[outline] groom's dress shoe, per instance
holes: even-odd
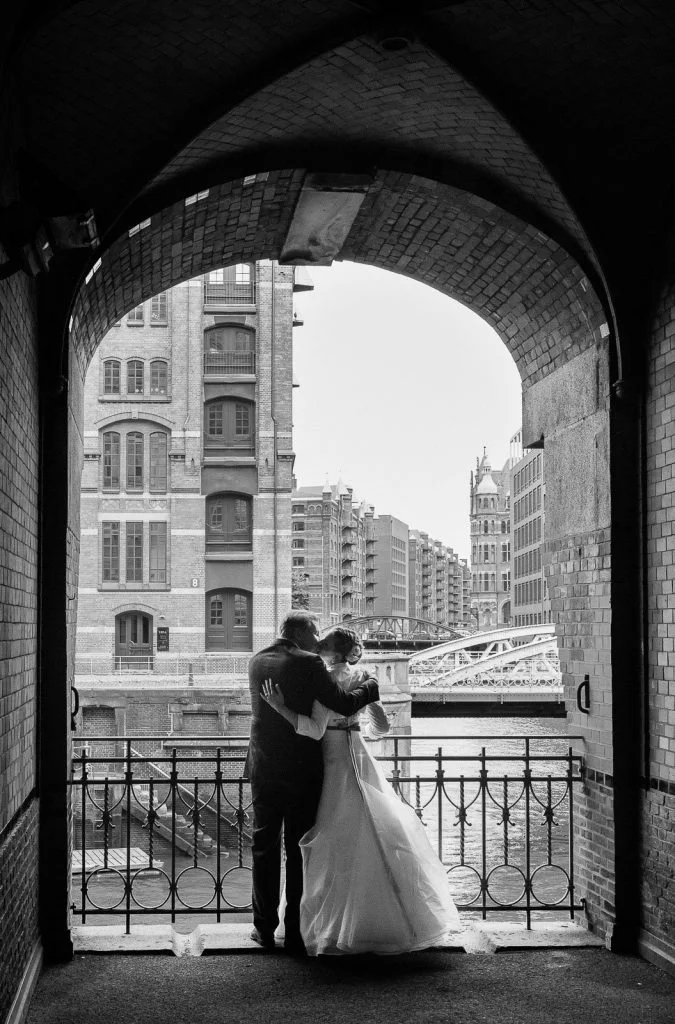
[[[274,935],[270,933],[262,933],[255,929],[254,928],[250,935],[250,938],[264,949],[270,951],[274,950],[276,948]]]
[[[292,956],[303,957],[307,956],[306,948],[302,939],[300,936],[293,936],[285,939],[284,944],[284,948],[285,952]]]

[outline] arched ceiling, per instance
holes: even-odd
[[[490,203],[458,189],[397,171],[380,171],[368,187],[359,216],[342,249],[341,258],[367,263],[414,277],[470,307],[494,327],[512,354],[526,386],[590,346],[603,344],[606,333],[605,312],[578,263],[552,239]],[[120,316],[141,301],[178,282],[232,262],[279,258],[305,178],[304,169],[262,173],[254,180],[240,180],[212,188],[196,202],[180,201],[151,218],[143,229],[119,238],[106,252],[78,295],[70,326],[83,373],[101,337]]]
[[[630,324],[648,305],[672,223],[675,158],[672,54],[675,48],[675,4],[658,0],[419,0],[415,5],[395,0],[252,0],[244,6],[228,0],[36,0],[7,15],[4,80],[11,85],[18,142],[11,153],[20,187],[47,215],[92,206],[105,249],[137,222],[172,208],[187,194],[261,171],[285,168],[394,172],[459,189],[540,232],[576,260],[611,309]],[[353,229],[362,236],[370,230],[365,202]],[[394,37],[409,41],[403,49],[387,48]]]

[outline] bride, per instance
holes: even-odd
[[[308,954],[394,954],[427,948],[441,942],[448,932],[461,930],[459,915],[451,899],[445,869],[436,855],[415,812],[398,797],[361,739],[359,718],[372,739],[384,735],[390,729],[382,704],[369,704],[359,715],[344,719],[314,700],[310,718],[287,709],[282,692],[268,680],[263,685],[261,695],[299,734],[322,741],[324,780],[316,822],[300,841],[303,859],[303,894],[300,911],[300,928]],[[362,652],[357,635],[350,629],[336,626],[317,646],[332,676],[347,691],[360,683],[364,672],[354,667]]]

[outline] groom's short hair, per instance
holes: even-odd
[[[286,639],[292,639],[300,633],[304,632],[313,624],[318,623],[318,616],[315,614],[306,610],[293,610],[286,615],[281,626],[281,636]]]

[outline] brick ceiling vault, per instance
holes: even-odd
[[[600,342],[605,315],[595,292],[577,261],[547,236],[492,204],[456,188],[396,171],[381,171],[375,176],[340,257],[412,276],[470,307],[496,329],[516,361],[525,384],[532,383],[588,346]],[[304,169],[260,173],[254,181],[242,179],[212,188],[196,202],[179,202],[155,215],[145,227],[120,237],[102,256],[100,265],[80,290],[73,310],[72,335],[84,369],[105,332],[124,312],[161,290],[226,263],[279,257],[305,174]]]
[[[675,6],[662,0],[469,0],[407,4],[386,0],[252,0],[244,6],[228,0],[70,0],[49,4],[35,0],[14,32],[10,73],[19,101],[24,181],[34,181],[46,214],[91,205],[104,243],[102,268],[77,301],[76,320],[92,325],[92,339],[111,318],[97,289],[107,280],[107,305],[118,314],[141,294],[167,286],[224,260],[278,255],[302,175],[295,169],[375,172],[375,180],[341,255],[409,273],[462,300],[491,322],[511,347],[526,380],[539,376],[554,347],[576,351],[583,323],[589,345],[601,319],[622,323],[647,307],[672,218],[675,147],[671,56],[675,42]],[[240,190],[242,177],[267,171],[273,184],[257,192]],[[193,212],[184,208],[183,197],[210,188],[208,204]],[[129,239],[127,229],[149,218],[152,227]],[[386,47],[392,33],[408,40],[401,50]]]

